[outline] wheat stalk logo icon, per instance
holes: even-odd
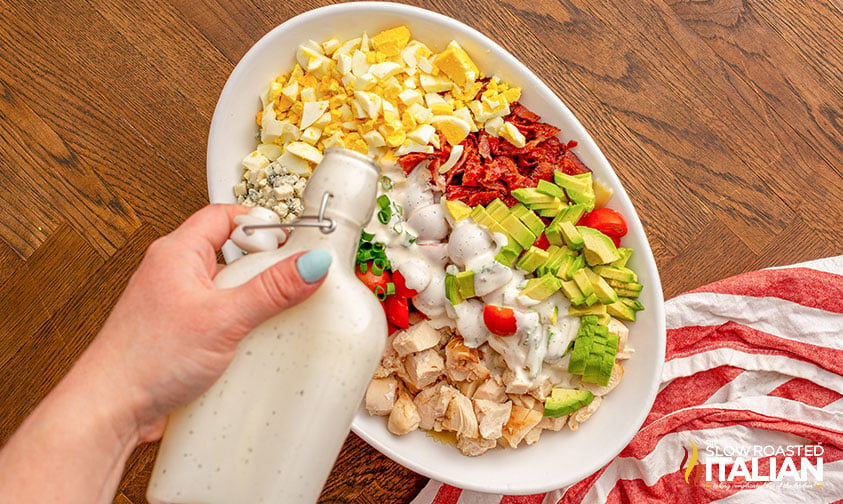
[[[691,455],[688,461],[684,474],[684,479],[687,484],[691,484],[689,480],[691,474],[693,470],[697,464],[698,458],[698,449],[693,441],[689,441],[691,448]]]

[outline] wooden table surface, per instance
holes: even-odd
[[[447,14],[487,34],[529,66],[566,102],[597,142],[620,177],[647,230],[668,298],[704,283],[746,271],[840,254],[843,139],[843,18],[840,0],[634,0],[512,1],[430,0],[409,3]],[[219,92],[237,61],[261,35],[294,15],[333,2],[260,0],[49,0],[0,0],[0,239],[0,441],[5,441],[25,416],[61,377],[96,333],[148,245],[207,202],[205,171],[206,134]],[[427,480],[394,463],[351,434],[324,491],[323,502],[410,502]],[[132,455],[115,502],[141,504],[156,446],[146,444]]]

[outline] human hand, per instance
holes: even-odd
[[[83,358],[109,381],[128,416],[120,421],[134,427],[138,441],[149,441],[161,438],[168,413],[199,396],[221,375],[234,356],[238,342],[255,327],[277,313],[304,300],[318,288],[330,263],[330,254],[320,250],[293,256],[277,264],[239,287],[218,290],[212,281],[222,266],[216,262],[216,252],[229,237],[233,216],[247,212],[249,208],[236,205],[212,205],[197,212],[171,233],[157,240],[152,244],[96,339]]]

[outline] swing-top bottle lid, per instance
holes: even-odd
[[[322,160],[316,167],[309,179],[303,194],[302,199],[305,213],[314,213],[319,210],[324,195],[327,191],[331,196],[325,211],[327,217],[345,219],[362,226],[370,220],[374,209],[377,192],[377,185],[380,174],[380,166],[370,157],[352,150],[334,147],[326,150]]]

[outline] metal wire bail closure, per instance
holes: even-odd
[[[328,234],[334,231],[336,227],[336,223],[331,217],[325,217],[329,199],[333,197],[331,193],[327,191],[323,193],[318,215],[301,215],[295,220],[289,223],[271,224],[261,224],[245,225],[242,229],[247,234],[251,234],[255,229],[300,227],[318,227],[323,234]]]

